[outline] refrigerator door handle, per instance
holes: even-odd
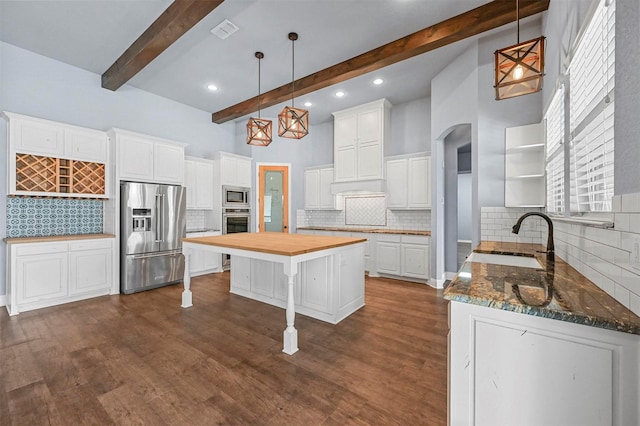
[[[165,214],[163,206],[164,206],[163,200],[164,194],[156,194],[155,204],[156,216],[156,227],[155,231],[156,237],[156,242],[164,242],[164,225],[165,219],[164,214]]]
[[[147,254],[131,255],[131,258],[136,260],[141,259],[169,256],[174,256],[182,253],[179,251],[175,252],[159,252]]]

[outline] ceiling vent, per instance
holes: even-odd
[[[229,21],[230,20],[225,19],[225,20],[211,30],[210,32],[215,35],[221,39],[225,39],[240,29],[236,25]]]

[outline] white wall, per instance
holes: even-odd
[[[445,159],[444,152],[444,140],[448,134],[460,125],[471,125],[472,158],[475,168],[477,163],[477,98],[478,94],[477,53],[477,45],[474,44],[445,68],[432,81],[431,88],[432,92],[431,101],[431,128],[432,202],[431,227],[432,233],[431,246],[431,278],[435,279],[438,286],[442,285],[445,278],[444,254],[445,250],[444,237],[445,214],[444,209],[444,171],[441,165]],[[473,212],[477,212],[477,180],[475,176],[472,185],[474,192],[472,203]],[[479,220],[472,225],[472,229],[479,229]],[[474,239],[477,243],[479,235]]]
[[[235,129],[233,124],[217,125],[211,122],[210,112],[196,109],[126,85],[114,92],[101,88],[101,76],[5,43],[0,42],[0,109],[70,124],[102,130],[117,127],[187,143],[186,154],[200,157],[218,150],[234,152],[235,147],[234,138]],[[0,238],[6,237],[6,187],[5,183],[7,142],[5,122],[0,119],[0,174],[4,177],[0,186]],[[0,296],[6,293],[5,261],[0,263]],[[0,244],[0,258],[6,258],[5,244]]]
[[[430,137],[431,133],[431,100],[428,96],[420,99],[401,104],[393,105],[391,110],[390,139],[385,147],[385,156],[406,154],[418,152],[430,151],[431,147]]]

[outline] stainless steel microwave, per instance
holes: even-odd
[[[240,207],[249,208],[250,198],[250,189],[248,188],[241,187],[223,186],[223,206],[228,207]]]

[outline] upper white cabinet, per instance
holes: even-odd
[[[184,144],[118,129],[109,130],[109,135],[116,144],[118,174],[120,179],[155,183],[182,184],[184,177]]]
[[[424,154],[414,154],[394,157],[387,157],[386,162],[387,196],[387,207],[390,209],[429,209],[431,205],[430,157]]]
[[[4,116],[8,123],[7,191],[9,195],[54,196],[92,198],[109,198],[109,185],[108,138],[106,132],[5,112]]]
[[[543,127],[542,122],[528,125],[506,128],[505,139],[505,207],[541,207],[545,205],[545,147]]]
[[[107,136],[105,132],[12,113],[6,112],[4,114],[9,123],[9,137],[12,154],[20,153],[54,157],[58,158],[107,163]]]
[[[221,185],[251,188],[251,168],[252,160],[251,158],[224,152],[215,152],[213,158],[220,171],[219,181]]]
[[[209,160],[192,157],[186,157],[184,168],[185,174],[185,181],[184,185],[187,189],[187,199],[186,208],[197,210],[209,210],[213,209],[213,191],[214,169],[213,161]]]
[[[383,161],[385,140],[388,139],[389,130],[390,110],[391,104],[384,99],[334,113],[334,182],[343,182],[361,180],[384,179]]]
[[[305,209],[310,210],[318,210],[322,209],[333,210],[338,208],[336,204],[336,196],[331,191],[331,186],[334,176],[334,167],[314,167],[305,169],[304,181]]]

